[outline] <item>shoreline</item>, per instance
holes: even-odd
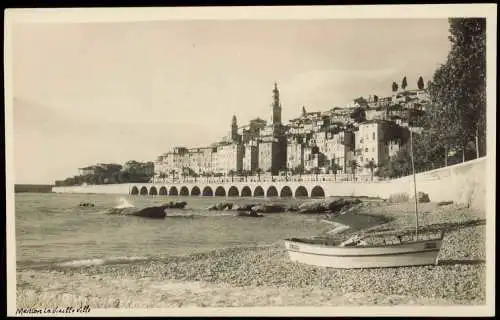
[[[27,307],[35,305],[71,305],[83,303],[95,308],[177,307],[182,306],[214,307],[287,306],[310,306],[431,304],[449,305],[484,304],[486,287],[485,221],[483,212],[453,205],[444,207],[431,204],[421,204],[424,225],[437,226],[447,230],[437,266],[373,269],[332,269],[291,263],[281,242],[264,246],[219,249],[183,256],[168,256],[150,260],[87,266],[38,268],[23,267],[17,269],[17,307]],[[365,205],[359,211],[380,212],[397,218],[383,225],[398,228],[411,224],[411,204],[381,206]]]

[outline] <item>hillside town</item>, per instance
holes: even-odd
[[[259,175],[286,176],[308,174],[342,174],[351,176],[355,174],[370,174],[373,180],[373,170],[391,159],[407,141],[409,136],[409,120],[411,115],[424,112],[430,96],[423,87],[423,80],[419,77],[418,90],[399,90],[393,85],[393,95],[385,97],[372,96],[355,98],[349,106],[336,107],[326,111],[308,111],[304,105],[301,115],[284,124],[282,120],[282,108],[278,86],[274,83],[270,122],[257,117],[244,125],[238,125],[236,114],[232,118],[228,134],[218,141],[208,146],[191,148],[179,147],[160,155],[154,163],[154,181],[162,181],[190,177],[254,176]],[[412,126],[412,130],[418,131],[418,120]]]
[[[392,95],[381,97],[374,95],[356,98],[350,103],[342,107],[335,107],[325,111],[311,111],[303,105],[298,116],[284,123],[282,119],[282,107],[278,85],[274,82],[269,122],[258,117],[243,125],[238,125],[237,116],[233,114],[227,135],[208,146],[194,147],[178,146],[162,154],[154,161],[141,162],[130,160],[123,165],[100,163],[79,169],[79,175],[62,180],[56,181],[56,185],[102,184],[137,182],[149,182],[160,183],[201,179],[218,180],[280,180],[284,179],[315,180],[320,176],[323,181],[372,181],[386,178],[378,170],[390,162],[408,141],[411,119],[411,130],[417,134],[422,132],[421,121],[431,98],[421,76],[416,83],[419,89],[407,89],[408,84],[405,76],[400,87],[394,81],[392,85]]]

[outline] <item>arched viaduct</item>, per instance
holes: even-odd
[[[133,195],[183,196],[232,197],[266,197],[270,198],[274,197],[289,198],[325,198],[325,188],[318,182],[254,182],[252,183],[238,182],[232,183],[222,183],[218,184],[208,183],[161,184],[135,184],[130,187],[129,193]]]

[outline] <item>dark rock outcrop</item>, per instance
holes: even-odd
[[[324,202],[316,201],[312,201],[314,202],[306,202],[299,205],[298,210],[299,213],[322,213],[326,211],[327,211],[327,207]]]
[[[166,217],[165,209],[168,207],[164,206],[157,206],[155,207],[149,207],[142,209],[137,212],[131,214],[131,215],[143,217],[148,218],[157,218],[161,219]]]
[[[293,204],[289,205],[286,209],[286,211],[291,212],[295,212],[299,211],[299,206],[296,204]]]
[[[417,195],[418,203],[426,203],[430,202],[430,199],[427,193],[422,192],[418,192]],[[413,200],[415,199],[413,196]]]
[[[90,202],[83,202],[78,205],[81,207],[94,207],[94,204]]]
[[[235,216],[242,217],[265,217],[261,214],[257,213],[253,211],[249,212],[240,211],[236,213]]]
[[[339,199],[329,200],[308,202],[301,204],[298,211],[300,213],[326,213],[324,212],[333,213],[337,213],[347,209],[361,203],[361,199],[345,199],[341,198]]]
[[[253,206],[251,209],[252,212],[259,213],[278,213],[285,212],[285,206],[280,204],[259,204],[261,205]]]
[[[209,207],[208,210],[211,211],[219,211],[228,210],[232,210],[233,206],[233,204],[228,202],[221,202],[216,204],[215,204]]]
[[[437,205],[439,206],[443,206],[450,205],[454,203],[453,201],[440,201],[442,202],[438,202]]]
[[[183,209],[187,204],[187,202],[185,201],[176,202],[170,201],[170,202],[163,205],[167,207],[165,208],[174,209]]]
[[[156,206],[148,207],[141,209],[133,207],[123,208],[113,208],[106,213],[108,214],[120,215],[131,216],[136,216],[140,217],[149,218],[162,219],[166,217],[165,211],[168,207],[163,205],[164,206]]]
[[[233,206],[233,210],[241,212],[246,212],[251,211],[253,207],[257,206],[257,204],[245,204],[243,205],[238,205],[234,207]]]

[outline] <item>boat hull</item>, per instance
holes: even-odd
[[[311,244],[286,240],[285,245],[291,261],[318,266],[336,268],[382,268],[407,266],[430,265],[437,264],[442,241],[438,239],[383,246],[363,247],[340,247]]]

